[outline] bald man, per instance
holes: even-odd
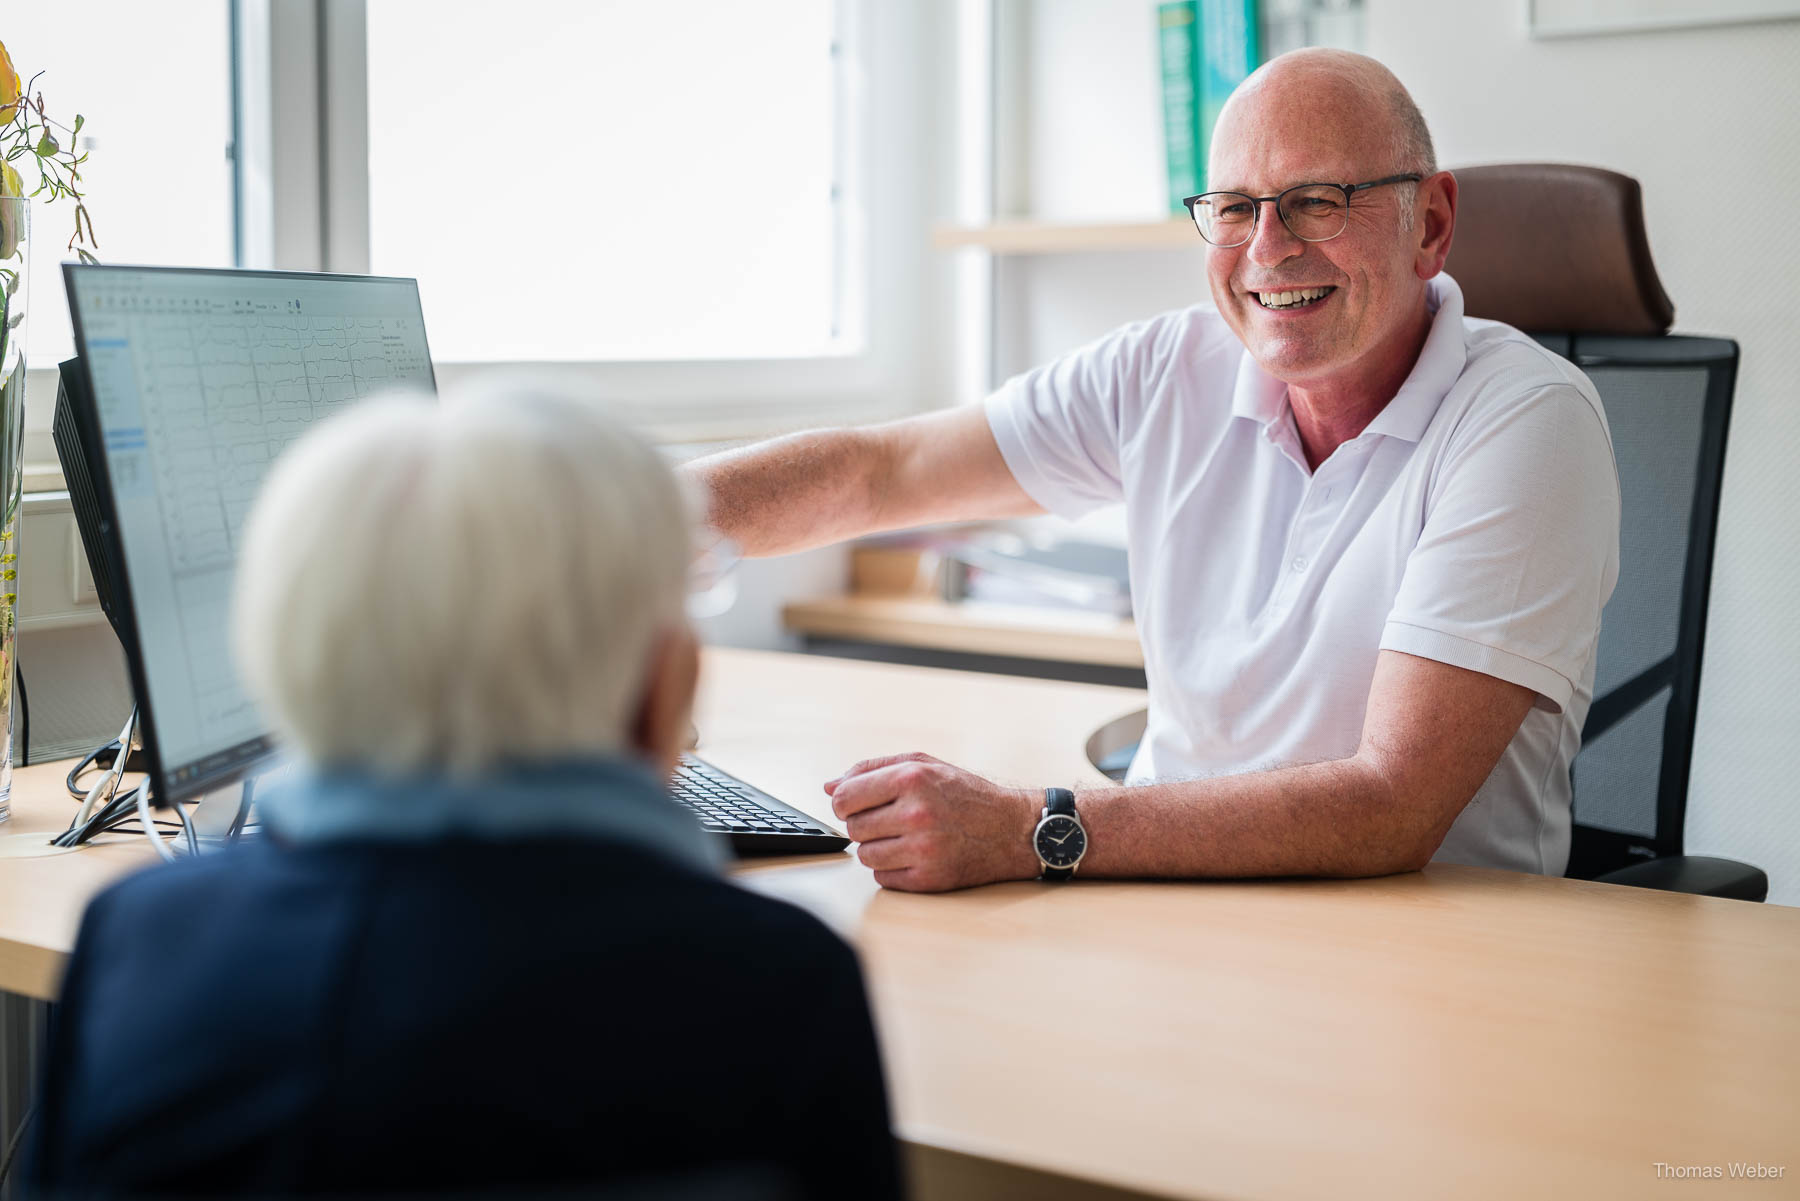
[[[917,752],[857,763],[825,787],[862,860],[888,888],[939,890],[1031,877],[1369,876],[1416,869],[1434,859],[1561,875],[1569,855],[1570,767],[1592,694],[1599,616],[1616,580],[1619,494],[1609,434],[1597,393],[1582,373],[1510,327],[1465,317],[1460,289],[1442,270],[1455,228],[1457,180],[1437,167],[1427,126],[1402,84],[1371,58],[1311,49],[1276,58],[1245,81],[1222,112],[1212,142],[1208,193],[1188,202],[1207,252],[1211,303],[1144,320],[1010,381],[984,403],[866,429],[812,432],[699,461],[690,469],[709,491],[711,521],[753,554],[779,554],[856,535],[941,521],[1080,513],[1123,501],[1127,518],[1132,592],[1151,697],[1148,728],[1125,786],[1068,790],[999,784]]]

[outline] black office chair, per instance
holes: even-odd
[[[1456,234],[1446,270],[1462,285],[1467,314],[1514,324],[1585,370],[1600,392],[1612,433],[1622,492],[1619,581],[1602,617],[1594,696],[1573,770],[1575,819],[1568,876],[1761,902],[1768,892],[1763,871],[1735,861],[1683,854],[1684,825],[1719,499],[1739,347],[1729,339],[1669,335],[1674,313],[1651,259],[1637,180],[1608,170],[1560,164],[1501,164],[1455,170],[1460,194]]]
[[[1683,854],[1683,834],[1714,541],[1738,345],[1729,339],[1669,335],[1674,312],[1651,260],[1637,180],[1597,168],[1549,164],[1507,164],[1458,169],[1460,196],[1456,234],[1446,270],[1463,288],[1467,315],[1506,321],[1582,367],[1602,395],[1614,443],[1622,491],[1620,578],[1602,617],[1593,701],[1573,768],[1574,818],[1569,877],[1761,902],[1768,892],[1765,872],[1737,861]],[[1145,727],[1141,711],[1097,729],[1086,745],[1090,762],[1113,779],[1122,779]]]

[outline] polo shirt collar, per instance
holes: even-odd
[[[1441,273],[1427,284],[1427,304],[1434,317],[1419,358],[1397,393],[1363,432],[1391,436],[1417,443],[1421,439],[1443,398],[1461,376],[1468,357],[1463,322],[1464,302],[1460,288],[1449,275]],[[1231,409],[1233,416],[1252,419],[1268,430],[1288,414],[1287,384],[1263,371],[1246,349],[1236,376]]]
[[[1467,359],[1463,296],[1460,288],[1448,274],[1441,273],[1427,283],[1427,304],[1435,316],[1416,363],[1397,393],[1366,427],[1364,433],[1390,436],[1417,443],[1424,434],[1444,398],[1462,375]]]
[[[1283,418],[1288,408],[1286,383],[1263,372],[1247,349],[1243,351],[1235,381],[1232,408],[1232,416],[1252,419],[1267,429]]]
[[[430,772],[386,777],[366,770],[310,769],[256,797],[258,815],[280,840],[298,844],[358,841],[422,843],[457,837],[493,841],[562,836],[588,836],[632,843],[703,872],[718,872],[724,861],[722,849],[668,794],[663,783],[647,765],[624,756],[596,756],[507,766],[473,777]]]

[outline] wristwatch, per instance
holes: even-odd
[[[1074,792],[1063,788],[1046,788],[1043,814],[1033,833],[1033,846],[1042,866],[1041,879],[1053,881],[1067,880],[1074,875],[1087,848],[1087,835],[1076,811]]]

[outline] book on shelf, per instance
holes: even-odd
[[[1206,158],[1203,131],[1200,124],[1200,97],[1196,91],[1201,53],[1198,0],[1175,0],[1157,5],[1158,49],[1162,84],[1162,102],[1167,171],[1168,203],[1172,215],[1185,214],[1184,199],[1199,192],[1203,183]]]
[[[1201,36],[1201,51],[1196,59],[1197,75],[1196,92],[1200,108],[1198,122],[1204,138],[1208,139],[1227,100],[1233,91],[1260,63],[1260,44],[1257,0],[1199,0]],[[1203,171],[1206,159],[1201,159]]]
[[[1174,216],[1185,215],[1184,198],[1207,190],[1206,171],[1212,131],[1229,95],[1260,63],[1258,0],[1173,0],[1158,5],[1157,14],[1169,209]]]

